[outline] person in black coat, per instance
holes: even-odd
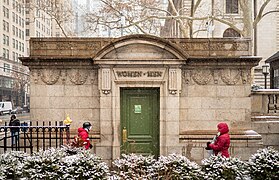
[[[17,145],[19,140],[19,134],[20,128],[18,127],[10,127],[11,135],[12,145]],[[16,115],[13,114],[10,119],[9,126],[20,126],[20,122],[17,118]]]

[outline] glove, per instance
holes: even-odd
[[[93,147],[91,143],[89,147],[91,150]]]
[[[207,150],[211,150],[211,147],[210,149],[209,144],[211,144],[211,142],[207,142],[207,145],[205,149]]]

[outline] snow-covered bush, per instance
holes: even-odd
[[[154,174],[154,169],[153,171],[152,165],[157,161],[152,157],[154,156],[145,156],[133,154],[125,155],[127,154],[122,154],[122,157],[117,159],[112,162],[113,171],[112,172],[113,174],[115,179],[151,179]]]
[[[42,150],[37,153],[35,153],[31,156],[25,158],[21,169],[22,173],[22,177],[30,179],[74,179],[102,179],[109,176],[109,169],[107,165],[103,162],[101,162],[101,158],[83,149],[77,148],[73,148],[63,147],[57,149],[53,148],[43,151]]]
[[[23,161],[28,155],[26,153],[18,151],[10,151],[12,152],[7,152],[3,154],[0,155],[0,179],[16,179],[21,176],[21,172],[19,169],[20,166]]]
[[[113,161],[113,169],[114,179],[200,179],[202,173],[201,168],[197,163],[191,162],[184,156],[173,154],[166,156],[160,156],[157,161],[153,156],[145,156],[132,154],[128,155],[123,154],[121,158]]]
[[[237,179],[235,180],[242,179],[249,179],[249,174],[247,170],[247,163],[243,162],[237,158],[231,158],[233,157],[227,158],[219,155],[217,156],[211,156],[207,159],[202,160],[202,167],[204,174],[204,179],[211,180],[218,180]]]
[[[157,179],[199,179],[201,178],[203,173],[202,174],[201,168],[199,165],[194,162],[189,161],[185,156],[174,154],[172,154],[168,156],[160,156],[158,160],[153,166],[153,168],[157,174]]]
[[[57,174],[61,174],[61,179],[73,180],[78,179],[89,179],[87,180],[94,179],[104,179],[109,177],[109,168],[106,163],[102,162],[100,157],[90,153],[89,151],[83,151],[80,153],[78,153],[74,155],[68,156],[65,157],[61,159],[60,164],[59,173]]]
[[[279,179],[279,152],[272,148],[273,147],[269,147],[267,148],[261,149],[257,151],[258,152],[254,154],[250,157],[249,161],[248,165],[249,164],[248,168],[250,172],[251,178],[257,180],[261,180],[263,179],[268,180]]]
[[[62,149],[59,149],[51,148],[49,149],[44,151],[42,150],[30,156],[26,157],[23,163],[22,170],[23,177],[27,177],[29,179],[59,179],[60,175],[57,173],[59,169],[60,165],[60,162],[61,158],[66,156],[66,152]]]

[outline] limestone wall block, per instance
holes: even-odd
[[[92,85],[81,85],[79,86],[78,87],[78,95],[80,96],[84,96],[89,97],[87,96],[92,96]]]
[[[202,106],[202,97],[188,97],[187,99],[188,103],[188,107],[186,108],[199,108],[199,110]]]
[[[80,109],[87,108],[96,108],[97,106],[98,99],[97,99],[90,97],[79,97],[75,98],[77,99],[78,106]]]
[[[79,105],[78,101],[76,97],[51,97],[49,98],[50,104],[50,108],[64,109],[66,108],[70,109],[74,109],[74,108],[78,109]]]
[[[166,135],[170,135],[173,134],[171,135],[175,134],[179,134],[179,122],[166,122]]]
[[[32,95],[32,97],[41,96],[43,97],[47,95],[48,93],[47,88],[45,88],[45,85],[41,85],[33,84],[30,86],[30,95]]]
[[[65,96],[71,97],[72,96],[79,96],[79,87],[75,85],[65,85]]]
[[[64,96],[65,92],[64,94],[64,85],[48,85],[44,88],[47,88],[47,92],[48,92],[47,96]]]
[[[218,109],[217,111],[216,109],[216,120],[223,121],[229,121],[233,122],[235,121],[239,121],[243,120],[243,119],[245,116],[245,110],[243,109],[237,109],[239,110],[234,109],[230,109],[226,110],[222,109]]]
[[[203,130],[211,130],[215,131],[215,129],[217,134],[217,124],[222,121],[209,120],[211,121],[196,120],[194,121],[188,120],[186,121],[180,121],[179,126],[179,132],[182,133],[186,131],[190,131]],[[224,122],[223,120],[222,122]]]
[[[112,135],[112,122],[111,121],[103,120],[101,122],[101,132],[99,132],[103,135]],[[120,133],[121,132],[117,133],[120,134]]]
[[[217,86],[217,97],[245,97],[244,89],[243,86]]]
[[[48,109],[50,106],[50,98],[48,97],[44,97],[40,96],[38,97],[34,96],[30,102],[30,108],[35,109],[33,108],[40,109]]]
[[[188,103],[189,104],[188,100],[190,99],[186,97],[180,97],[180,108],[182,109],[187,108],[189,107]]]
[[[205,121],[207,120],[211,120],[215,119],[215,110],[205,109],[188,109],[188,115],[187,119],[190,121],[191,120],[201,120]]]
[[[166,145],[169,146],[177,146],[179,142],[179,136],[177,132],[177,135],[167,135],[165,136],[166,140]]]
[[[102,108],[101,111],[100,121],[106,120],[110,120],[110,122],[112,118],[112,114],[111,109],[107,108]]]
[[[203,97],[201,103],[201,107],[204,109],[230,109],[231,105],[231,98],[221,98],[219,97],[215,98],[207,97]]]
[[[166,112],[166,117],[165,115],[166,121],[177,121],[178,123],[179,119],[179,115],[178,117],[179,111],[179,109],[177,108],[169,108],[171,109],[167,109]]]
[[[217,90],[216,86],[212,86],[208,85],[207,86],[193,85],[195,86],[190,86],[188,87],[188,91],[189,97],[216,97],[217,91]]]
[[[251,98],[249,97],[237,98],[238,97],[234,98],[231,98],[231,108],[236,109],[251,109]]]

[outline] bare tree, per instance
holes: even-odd
[[[209,30],[204,27],[205,22],[214,21],[224,24],[233,29],[244,37],[251,37],[252,31],[266,14],[278,12],[278,9],[266,11],[267,6],[272,0],[262,0],[258,6],[260,7],[255,18],[252,15],[252,5],[253,1],[249,0],[239,0],[239,10],[238,17],[236,20],[235,15],[229,15],[224,12],[224,1],[216,1],[192,0],[186,5],[183,0],[168,0],[168,6],[162,6],[162,1],[158,0],[127,0],[123,1],[115,0],[100,0],[102,3],[102,7],[97,11],[91,13],[87,13],[86,18],[88,29],[95,30],[100,26],[104,26],[110,29],[119,29],[123,28],[126,32],[142,33],[147,34],[153,34],[158,35],[162,21],[165,22],[165,28],[170,27],[169,21],[175,22],[178,30],[182,37],[193,37],[193,35],[200,31],[204,31]],[[125,18],[125,24],[121,23],[121,19]]]
[[[28,74],[24,72],[24,69],[19,69],[21,70],[12,70],[11,72],[11,76],[13,80],[12,87],[12,92],[15,94],[11,96],[18,98],[15,100],[17,105],[19,105],[23,106],[25,101],[25,94],[27,90],[28,86],[30,83],[30,79]],[[14,101],[13,98],[12,101]]]
[[[68,33],[73,33],[71,32],[67,32],[64,25],[72,21],[73,21],[74,14],[72,8],[66,4],[71,2],[63,0],[26,0],[26,1],[18,4],[18,6],[20,6],[25,7],[27,11],[35,13],[31,20],[30,18],[29,24],[30,23],[35,22],[36,19],[40,19],[44,18],[49,19],[52,21],[54,21],[61,31],[64,36],[67,37]],[[44,12],[47,16],[41,16]]]

